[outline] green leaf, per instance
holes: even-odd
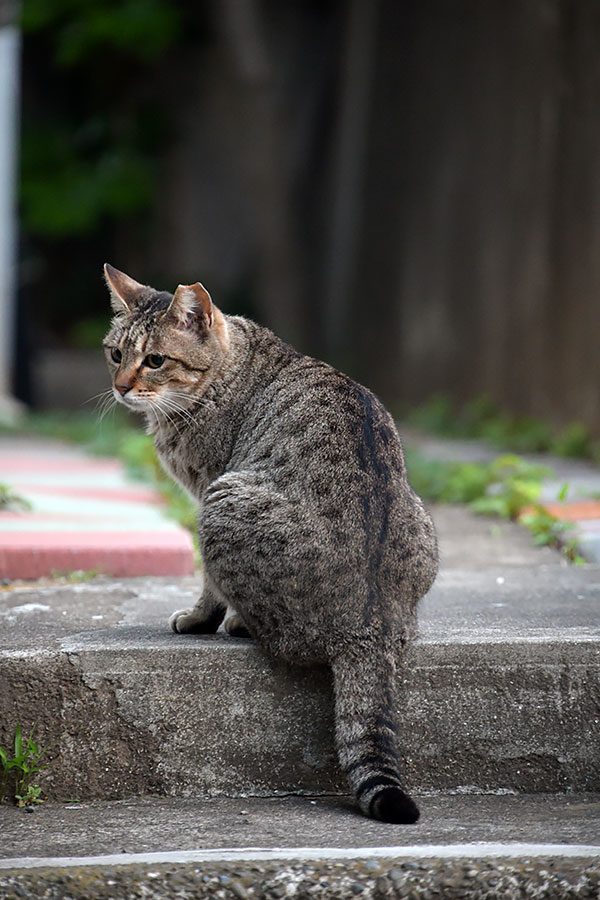
[[[510,513],[505,498],[498,496],[487,496],[476,499],[469,504],[470,509],[478,514],[498,516],[502,518],[510,518]]]
[[[562,486],[560,490],[557,498],[559,502],[565,502],[569,489],[569,483],[565,482]]]
[[[20,759],[23,755],[23,745],[22,734],[20,724],[18,724],[15,731],[14,746],[15,758]]]

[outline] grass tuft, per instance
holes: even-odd
[[[16,725],[13,745],[13,752],[0,747],[0,803],[4,802],[9,794],[17,805],[22,808],[32,807],[43,802],[40,787],[32,783],[32,777],[48,767],[40,762],[47,751],[33,740],[36,725],[32,728],[29,736],[24,738],[20,723]]]

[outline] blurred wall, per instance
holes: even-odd
[[[228,312],[249,312],[301,347],[348,369],[395,405],[418,402],[440,390],[463,400],[487,393],[511,410],[562,422],[579,418],[600,435],[600,360],[596,348],[600,317],[600,4],[567,0],[335,0],[328,2],[224,0],[200,5],[206,20],[201,40],[191,33],[158,63],[145,87],[170,110],[171,132],[158,160],[159,175],[151,206],[142,216],[125,218],[97,243],[116,265],[165,289],[200,277]]]
[[[398,3],[380,0],[362,202],[349,317],[355,324],[352,357],[360,361],[362,373],[382,392],[413,403],[436,391],[446,391],[462,399],[487,392],[511,410],[562,422],[579,417],[600,434],[600,301],[600,6],[594,3],[518,0],[490,0],[484,3],[431,0]]]

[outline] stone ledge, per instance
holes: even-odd
[[[174,636],[139,626],[73,635],[55,652],[16,651],[0,653],[0,722],[37,721],[40,743],[50,747],[50,766],[41,782],[52,799],[117,798],[152,793],[174,796],[229,795],[268,795],[279,792],[339,793],[347,790],[335,760],[331,684],[328,669],[292,670],[267,658],[254,644],[220,637]],[[600,640],[556,641],[419,643],[413,650],[410,670],[402,686],[400,747],[410,790],[600,791],[600,722]]]

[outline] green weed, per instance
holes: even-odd
[[[425,499],[431,502],[460,503],[467,504],[475,513],[517,521],[530,531],[536,545],[556,547],[571,562],[580,563],[584,561],[578,553],[575,539],[567,537],[574,526],[554,516],[539,501],[543,480],[553,474],[551,469],[529,462],[514,454],[504,455],[489,463],[474,463],[442,462],[425,458],[417,452],[407,449],[406,456],[409,479],[414,489]],[[558,501],[565,501],[568,488],[565,484],[559,494]]]
[[[407,422],[423,430],[450,437],[468,439],[483,439],[497,447],[518,453],[547,452],[562,456],[600,460],[600,445],[592,439],[586,427],[581,422],[573,422],[558,430],[548,423],[530,416],[516,416],[503,411],[498,404],[486,396],[477,398],[462,406],[458,405],[445,394],[436,394],[423,404],[409,412],[405,417]]]
[[[102,573],[100,570],[93,569],[87,570],[64,570],[52,569],[50,573],[51,577],[56,580],[64,581],[70,584],[76,584],[85,582],[95,578]]]
[[[44,802],[43,798],[41,796],[41,787],[29,784],[24,794],[15,794],[15,799],[17,802],[17,806],[21,808],[31,807]]]
[[[585,561],[578,552],[576,539],[568,535],[574,528],[574,523],[562,520],[537,502],[533,506],[520,514],[518,520],[523,525],[531,532],[535,544],[539,546],[550,546],[561,550],[564,556],[571,562],[582,565]],[[568,491],[568,484],[564,484],[557,498],[559,502],[565,502]]]
[[[41,761],[46,751],[33,740],[36,725],[34,725],[28,737],[23,737],[21,726],[17,724],[15,731],[13,756],[9,755],[10,751],[0,747],[0,764],[1,768],[0,783],[0,803],[4,802],[9,792],[19,807],[31,806],[43,802],[41,798],[41,788],[31,783],[32,777],[47,768]]]
[[[502,456],[483,467],[487,476],[487,485],[484,493],[470,503],[471,508],[477,513],[497,516],[514,520],[517,519],[522,510],[537,502],[541,492],[542,480],[552,474],[550,469],[529,462],[516,455],[511,454]]]
[[[31,504],[28,500],[17,494],[6,484],[0,484],[0,510],[9,511],[27,511],[32,508]]]

